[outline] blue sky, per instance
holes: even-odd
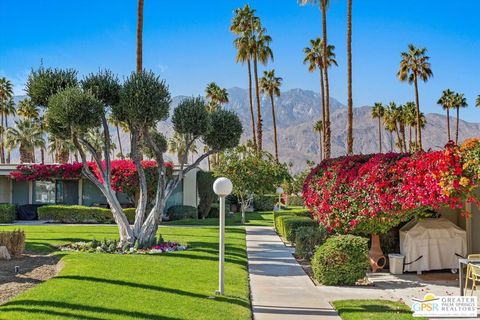
[[[273,38],[275,61],[266,68],[275,68],[278,75],[284,77],[284,89],[299,88],[319,91],[318,74],[309,74],[303,63],[303,48],[308,44],[308,40],[321,35],[321,17],[318,8],[312,6],[300,7],[295,0],[265,0],[249,1],[229,0],[179,1],[145,0],[144,45],[144,66],[165,77],[173,95],[197,95],[202,93],[207,82],[214,81],[224,87],[247,87],[246,70],[234,62],[235,50],[232,44],[233,36],[228,30],[233,9],[248,3],[257,9],[257,13]],[[376,0],[354,0],[353,17],[353,40],[354,106],[370,105],[376,101],[402,103],[413,98],[413,87],[396,80],[400,52],[410,43],[428,48],[435,78],[420,86],[421,106],[424,112],[441,112],[436,102],[443,89],[448,88],[465,93],[470,105],[461,117],[469,121],[480,121],[480,109],[473,108],[475,95],[480,94],[480,26],[478,16],[480,1],[466,0],[453,4],[445,0],[429,1],[408,0],[398,1]],[[14,83],[16,93],[21,93],[29,70],[39,66],[42,59],[45,66],[77,68],[81,75],[96,71],[100,68],[108,68],[122,76],[128,75],[135,67],[136,0],[84,0],[70,1],[60,0],[38,1],[18,0],[14,1],[0,0],[0,75],[9,77]],[[328,14],[329,24],[329,42],[335,45],[339,64],[331,73],[331,95],[345,104],[346,98],[346,0],[332,0]]]

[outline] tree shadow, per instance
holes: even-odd
[[[177,295],[192,297],[195,298],[208,299],[212,298],[208,295],[195,293],[178,289],[168,288],[163,287],[154,285],[131,282],[127,281],[85,276],[76,276],[72,275],[70,276],[67,275],[63,276],[58,276],[54,279],[65,279],[81,281],[88,281],[116,285],[155,291],[160,292]],[[232,304],[235,304],[243,307],[250,308],[250,304],[242,299],[224,296],[215,296],[215,300]]]
[[[41,314],[46,314],[52,316],[64,317],[69,319],[92,320],[104,320],[104,318],[93,317],[91,316],[79,315],[72,313],[62,312],[46,309],[41,309],[39,308],[33,309],[18,307],[7,307],[9,306],[0,308],[3,312],[9,312],[7,311],[16,312],[28,313]]]
[[[62,308],[74,311],[84,311],[98,313],[102,313],[108,315],[118,315],[123,317],[128,316],[137,319],[155,319],[176,320],[180,320],[180,318],[170,317],[135,311],[130,311],[126,310],[85,305],[54,301],[32,300],[19,300],[10,302],[4,305],[0,310],[4,311],[20,309],[24,312],[33,312],[40,313],[40,312],[53,315],[57,315],[59,312],[48,309],[40,309],[37,307],[54,308]],[[96,320],[104,318],[89,317],[81,315],[83,316],[72,316],[76,318]],[[35,309],[24,308],[15,306],[35,306]]]

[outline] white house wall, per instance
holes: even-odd
[[[190,171],[189,171],[185,177],[184,176],[183,187],[183,205],[197,207],[198,203],[197,190],[196,176],[197,176],[198,169],[194,169]]]

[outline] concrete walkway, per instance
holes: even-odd
[[[254,320],[268,320],[272,319],[279,320],[303,319],[307,320],[314,319],[340,319],[337,313],[329,303],[327,298],[315,286],[292,255],[293,249],[285,246],[278,236],[271,227],[246,227],[247,233],[246,238],[253,312]]]

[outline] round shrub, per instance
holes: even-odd
[[[350,235],[339,235],[328,238],[316,251],[312,259],[312,269],[316,280],[325,285],[354,285],[357,280],[365,277],[369,266],[368,251],[368,239],[362,237]]]
[[[278,201],[278,196],[274,195],[261,195],[259,196],[255,195],[253,199],[253,206],[256,212],[257,211],[272,211],[277,203]]]
[[[167,214],[170,219],[170,221],[186,219],[196,219],[198,216],[198,211],[196,207],[184,205],[177,205],[169,208],[168,207]]]
[[[13,223],[16,217],[16,209],[15,205],[7,204],[0,204],[0,223]]]
[[[327,231],[323,225],[319,225],[318,227],[301,227],[296,230],[295,239],[295,254],[299,257],[303,259],[310,259],[315,251],[316,247],[322,245],[325,241],[327,237]]]

